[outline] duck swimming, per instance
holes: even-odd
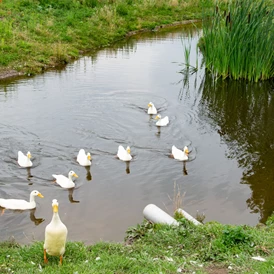
[[[40,191],[34,190],[30,192],[30,197],[29,201],[28,201],[21,199],[0,199],[0,207],[7,209],[18,210],[25,210],[37,208],[36,207],[35,197],[37,196],[41,198],[45,197],[39,192]]]
[[[65,175],[60,175],[52,174],[52,176],[56,179],[56,183],[62,187],[62,188],[66,188],[66,189],[75,187],[75,183],[72,181],[72,177],[74,177],[78,178],[78,176],[74,171],[70,171],[68,174],[68,177],[64,176]]]
[[[156,122],[156,126],[167,126],[169,123],[169,118],[170,117],[166,116],[163,118],[162,119],[160,114],[159,114],[154,118],[159,121]]]
[[[126,149],[125,150],[123,146],[119,145],[117,155],[118,158],[123,161],[131,161],[132,157],[130,154],[131,151],[129,146],[128,145]]]
[[[17,161],[20,166],[23,167],[31,167],[33,164],[30,159],[32,158],[30,157],[32,157],[30,152],[28,151],[26,155],[25,155],[20,151],[18,151],[18,161]]]
[[[89,152],[86,154],[84,149],[80,149],[80,150],[77,156],[77,162],[82,166],[90,166],[91,164],[91,156]]]
[[[180,161],[184,161],[188,160],[188,157],[189,151],[187,146],[185,146],[183,151],[179,149],[174,145],[172,147],[172,155],[174,158],[175,159]]]
[[[157,110],[153,103],[151,101],[148,105],[148,108],[147,113],[150,114],[157,114]]]

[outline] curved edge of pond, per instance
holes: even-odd
[[[159,25],[152,29],[146,28],[134,31],[131,31],[126,34],[123,38],[119,39],[120,40],[139,34],[144,33],[160,31],[162,29],[172,28],[179,27],[183,25],[191,24],[201,22],[201,20],[191,19],[193,20],[188,20],[178,21],[168,24]],[[30,76],[35,76],[33,75],[29,75],[23,72],[15,71],[17,70],[10,69],[6,69],[0,70],[0,82],[4,80],[8,80],[18,78],[24,78]],[[69,62],[66,64],[62,64],[56,63],[55,65],[51,66],[47,66],[45,65],[41,74],[45,72],[49,71],[53,69],[64,68]],[[102,47],[98,47],[98,48],[86,50],[87,51],[80,51],[81,56],[80,54],[79,58],[81,58],[84,54],[94,50],[98,50],[102,49]],[[78,59],[78,58],[72,60],[72,62]],[[112,43],[113,44],[119,40],[117,40]]]

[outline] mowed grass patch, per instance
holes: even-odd
[[[215,222],[210,222],[197,227],[177,214],[176,218],[181,225],[175,227],[171,226],[152,224],[146,221],[128,229],[124,243],[99,242],[92,245],[86,245],[80,242],[67,242],[66,251],[64,256],[63,265],[59,265],[59,257],[48,256],[48,264],[43,263],[43,242],[35,242],[30,245],[21,246],[13,242],[5,242],[0,244],[0,273],[7,273],[124,273],[194,273],[208,273],[213,269],[229,270],[229,273],[269,273],[273,270],[274,257],[273,253],[274,243],[274,232],[273,217],[270,217],[266,225],[261,225],[257,227],[225,225]],[[253,259],[252,257],[263,257],[264,262]]]
[[[47,0],[34,1],[32,0],[15,0],[13,1],[3,1],[0,5],[0,70],[14,69],[29,74],[38,73],[49,67],[67,63],[76,58],[86,51],[91,50],[110,45],[114,42],[124,37],[130,31],[143,29],[144,28],[153,29],[158,25],[167,24],[177,21],[202,18],[202,12],[208,12],[213,5],[214,0],[206,1],[201,0],[187,1],[172,0],[168,1],[141,0],[137,1],[126,0],[108,1],[91,0],[81,1],[72,0],[72,1],[63,0],[59,1]]]

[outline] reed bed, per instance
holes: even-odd
[[[257,82],[261,80],[266,80],[274,77],[274,11],[273,4],[269,5],[265,0],[236,0],[229,2],[224,12],[221,12],[217,5],[213,15],[213,19],[209,20],[204,20],[203,25],[203,37],[200,44],[204,55],[206,68],[213,73],[214,76],[223,78],[244,79]]]

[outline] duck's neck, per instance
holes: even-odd
[[[35,196],[31,194],[30,195],[30,202],[29,200],[30,204],[35,204]]]
[[[71,182],[72,180],[72,175],[70,174],[69,173],[68,178]]]
[[[60,221],[60,218],[58,212],[54,212],[53,214],[52,221],[54,223],[56,223]]]

